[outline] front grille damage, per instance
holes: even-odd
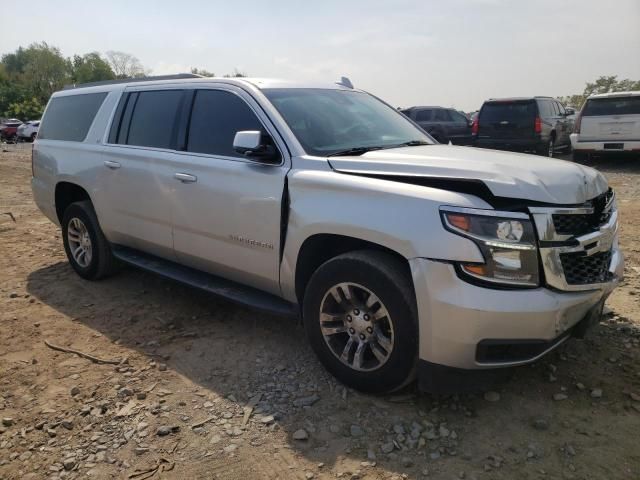
[[[565,277],[568,284],[575,285],[585,285],[606,282],[610,280],[610,276],[609,267],[612,255],[611,251],[601,252],[588,256],[583,252],[560,253],[560,258]]]
[[[597,231],[600,226],[608,222],[612,213],[611,209],[605,210],[613,195],[613,190],[609,190],[590,201],[590,205],[595,211],[591,214],[553,214],[552,217],[556,233],[563,235],[569,235],[578,236]]]
[[[615,243],[614,238],[617,228],[615,203],[613,190],[609,190],[586,203],[572,207],[528,207],[536,224],[539,237],[542,244],[540,249],[546,282],[549,287],[564,291],[577,290],[587,290],[615,280],[615,273],[610,272],[611,264],[615,257]]]

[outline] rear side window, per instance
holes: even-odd
[[[611,98],[591,99],[587,100],[586,104],[582,113],[582,116],[595,116],[640,114],[640,96],[634,96],[632,97],[619,97]]]
[[[447,122],[452,120],[451,119],[449,113],[447,110],[439,109],[435,111],[434,120],[437,121]]]
[[[420,110],[417,112],[415,120],[419,122],[422,121],[431,121],[432,117],[433,110],[427,109],[422,109],[424,110]]]
[[[467,117],[456,111],[449,111],[449,113],[453,121],[457,123],[468,123],[469,121]]]
[[[52,98],[50,102],[38,133],[38,139],[60,140],[82,142],[86,137],[90,127],[99,109],[107,95],[107,92],[100,93],[84,94],[56,97]]]
[[[513,121],[533,118],[536,114],[536,107],[534,101],[527,101],[525,102],[501,102],[485,103],[480,112],[480,119],[487,121]]]
[[[244,157],[233,150],[233,142],[235,135],[238,131],[255,130],[263,131],[262,125],[248,105],[238,96],[230,92],[219,90],[198,90],[195,96],[189,128],[187,150],[193,152],[232,157]]]
[[[127,126],[124,121],[118,137],[118,142],[130,145],[169,149],[173,144],[178,121],[178,114],[183,95],[183,90],[165,90],[163,91],[144,91],[138,93],[130,120]]]
[[[556,114],[553,108],[552,103],[550,100],[544,99],[540,99],[542,100],[538,100],[538,105],[541,117],[551,117],[556,115]]]

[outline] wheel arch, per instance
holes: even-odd
[[[64,181],[56,183],[55,192],[55,207],[57,218],[61,225],[64,213],[64,212],[69,205],[75,202],[80,201],[87,200],[91,201],[91,197],[86,189],[75,183]]]
[[[383,245],[355,237],[331,233],[319,233],[310,236],[304,240],[300,248],[296,259],[295,274],[295,292],[298,303],[302,304],[305,290],[311,277],[318,267],[330,259],[348,252],[360,250],[370,250],[384,252],[398,259],[406,268],[405,272],[413,285],[409,263],[407,258],[396,251]]]

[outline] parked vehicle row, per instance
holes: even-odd
[[[9,119],[0,123],[0,140],[10,143],[21,141],[34,141],[39,130],[40,120],[36,120],[24,122],[18,119]]]
[[[484,102],[480,110],[472,113],[467,117],[452,108],[435,107],[410,107],[401,111],[440,143],[449,143],[504,150],[530,152],[551,157],[560,152],[565,153],[573,152],[574,160],[584,160],[589,154],[618,153],[640,153],[640,92],[617,92],[590,96],[579,113],[553,98],[540,96],[516,98],[490,99]]]
[[[486,101],[478,112],[473,112],[471,118],[451,108],[433,107],[412,107],[401,111],[416,123],[440,143],[449,143],[515,151],[527,151],[551,157],[559,150],[569,151],[571,147],[570,134],[573,128],[573,111],[567,111],[561,103],[550,97],[524,97],[520,98],[490,99]]]
[[[438,144],[416,123],[367,92],[354,88],[348,80],[325,85],[247,78],[185,78],[81,87],[55,93],[47,105],[32,157],[32,189],[36,204],[50,220],[61,226],[64,248],[71,266],[84,279],[97,280],[115,272],[119,262],[134,265],[248,305],[301,318],[311,345],[327,370],[345,384],[364,391],[389,393],[418,378],[420,388],[437,393],[483,388],[507,367],[530,364],[574,336],[582,336],[600,317],[605,300],[623,277],[623,257],[618,245],[618,216],[614,193],[603,174],[585,166],[521,154]],[[535,148],[565,147],[568,134],[559,108],[552,99],[535,98],[488,101],[479,114],[478,136],[498,132],[509,145],[518,139]]]

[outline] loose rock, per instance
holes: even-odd
[[[294,440],[303,441],[308,440],[309,436],[306,430],[302,429],[299,429],[293,433],[293,438]]]
[[[496,402],[500,400],[500,394],[497,392],[493,391],[489,391],[484,394],[484,399],[487,401],[492,402]]]

